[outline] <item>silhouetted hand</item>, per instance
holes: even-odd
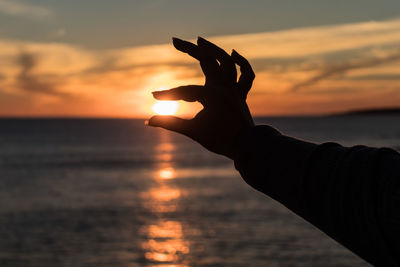
[[[252,85],[255,75],[250,65],[246,59],[233,50],[231,55],[227,54],[224,50],[203,38],[199,37],[196,45],[192,43],[175,38],[173,38],[173,43],[175,48],[190,55],[198,60],[205,75],[205,85],[192,85],[182,86],[168,90],[153,92],[153,96],[159,100],[182,100],[191,102],[198,101],[205,107],[192,119],[188,120],[172,116],[162,116],[158,115],[150,118],[148,125],[153,126],[160,127],[183,134],[198,142],[210,151],[227,156],[232,159],[234,158],[238,140],[240,133],[246,129],[255,126],[245,99]],[[241,75],[238,81],[235,63],[240,67]]]

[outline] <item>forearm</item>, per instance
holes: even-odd
[[[318,146],[309,159],[307,170],[304,175],[306,195],[308,199],[310,215],[309,221],[340,243],[345,246],[364,259],[376,266],[399,266],[400,255],[391,241],[399,238],[399,222],[397,218],[397,227],[390,227],[388,221],[394,222],[399,213],[399,201],[393,201],[394,192],[399,190],[400,166],[400,157],[395,151],[388,149],[380,149],[362,146],[356,146],[349,148],[330,143]]]
[[[238,147],[238,151],[234,160],[236,169],[240,172],[245,181],[254,188],[268,195],[286,206],[301,216],[305,215],[307,205],[304,201],[306,200],[303,190],[298,190],[304,188],[304,176],[299,174],[305,173],[308,160],[317,145],[312,143],[302,141],[283,135],[273,128],[268,126],[257,126],[242,134]]]
[[[380,155],[385,154],[381,150],[359,146],[352,148],[346,148],[334,143],[329,143],[318,145],[285,136],[267,126],[257,126],[242,136],[235,162],[235,166],[248,184],[278,201],[316,226],[330,236],[371,263],[389,266],[394,265],[393,249],[388,246],[387,238],[381,229],[383,223],[378,215],[385,211],[383,189],[387,185],[387,180],[382,169]]]

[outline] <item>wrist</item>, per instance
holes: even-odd
[[[249,126],[245,128],[241,129],[236,137],[233,150],[232,157],[229,157],[234,161],[240,157],[240,155],[243,155],[243,151],[249,146],[249,142],[250,142],[257,136],[262,135],[263,140],[273,138],[281,135],[281,133],[273,127],[265,125],[256,125],[252,126]]]

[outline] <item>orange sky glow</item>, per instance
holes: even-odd
[[[322,114],[345,111],[351,109],[400,106],[400,18],[377,22],[369,22],[302,28],[272,32],[219,36],[209,39],[229,51],[234,48],[248,58],[256,73],[256,79],[248,100],[253,115],[291,115]],[[144,118],[154,114],[152,107],[156,102],[152,97],[151,91],[189,84],[202,84],[204,80],[197,61],[175,50],[171,44],[154,45],[116,49],[91,50],[63,43],[30,42],[5,39],[0,37],[0,57],[3,63],[0,67],[0,116],[136,117]],[[180,103],[177,115],[191,116],[202,107],[198,104]]]

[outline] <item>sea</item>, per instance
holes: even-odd
[[[144,120],[126,119],[0,119],[0,266],[140,266],[169,267],[198,266],[365,266],[369,265],[277,202],[248,186],[234,168],[232,161],[209,152],[191,139],[162,129],[145,126]],[[333,141],[348,146],[359,144],[377,147],[390,147],[400,151],[400,115],[349,115],[318,117],[277,117],[257,118],[256,123],[272,125],[287,135],[319,143]]]

